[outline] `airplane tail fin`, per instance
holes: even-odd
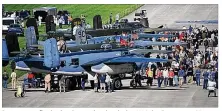
[[[47,39],[44,44],[44,65],[49,68],[55,68],[59,66],[60,64],[60,59],[59,52],[57,47],[57,43],[56,39],[52,38],[48,39]]]
[[[2,44],[3,47],[7,47],[7,50],[4,51],[8,51],[7,52],[10,57],[12,56],[14,56],[17,55],[10,52],[13,52],[20,51],[20,49],[18,41],[18,35],[17,37],[16,33],[8,33],[5,37],[5,42],[4,43],[6,44]]]
[[[35,30],[36,29],[32,26],[31,26],[27,28],[25,33],[26,41],[26,49],[30,50],[34,50],[37,48],[32,46],[33,45],[37,45],[38,44],[37,41]]]

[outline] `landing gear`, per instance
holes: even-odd
[[[114,77],[113,82],[114,89],[119,90],[120,90],[122,85],[121,80],[120,78],[115,78]]]

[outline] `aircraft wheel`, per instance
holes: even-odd
[[[130,82],[130,86],[134,88],[136,87],[136,83],[135,80],[131,80]]]
[[[123,79],[126,77],[126,74],[119,74],[119,76],[122,80]]]
[[[15,91],[14,96],[17,97],[17,92],[16,93]]]
[[[118,90],[121,89],[122,83],[121,85],[121,81],[118,77],[118,79],[115,79],[114,82],[114,88]]]

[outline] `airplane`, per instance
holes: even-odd
[[[139,55],[129,53],[128,49],[124,49],[102,50],[98,50],[78,52],[65,53],[61,54],[57,48],[57,42],[55,38],[50,38],[45,41],[43,47],[44,45],[44,54],[31,54],[34,53],[32,50],[28,49],[14,57],[9,57],[10,53],[14,50],[7,50],[8,48],[7,41],[4,39],[2,39],[2,43],[3,51],[2,60],[5,61],[14,60],[11,63],[12,69],[35,72],[38,73],[49,73],[53,75],[63,75],[67,76],[66,84],[69,90],[76,86],[76,77],[83,75],[88,76],[89,81],[93,87],[93,77],[95,73],[101,74],[108,73],[114,81],[114,85],[115,89],[121,89],[121,79],[118,75],[128,73],[133,73],[138,70],[141,63],[148,62],[166,62],[169,60],[165,59],[146,58]],[[33,40],[27,40],[32,42]],[[33,47],[30,45],[29,43],[30,47]],[[29,38],[30,39],[34,38]]]

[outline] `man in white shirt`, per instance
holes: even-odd
[[[207,90],[208,88],[209,91],[208,96],[208,98],[213,91],[215,98],[216,96],[216,87],[215,89],[216,85],[216,81],[215,83],[212,79],[209,79],[208,84]]]
[[[14,73],[14,69],[11,74],[11,77],[12,81],[11,79],[12,83],[12,89],[15,89],[16,87],[16,79],[17,77],[15,71]]]
[[[105,92],[111,92],[111,78],[107,72],[106,75],[106,80],[105,81],[107,85],[107,91]]]
[[[163,71],[164,83],[165,86],[167,86],[168,76],[168,69],[165,67]]]

